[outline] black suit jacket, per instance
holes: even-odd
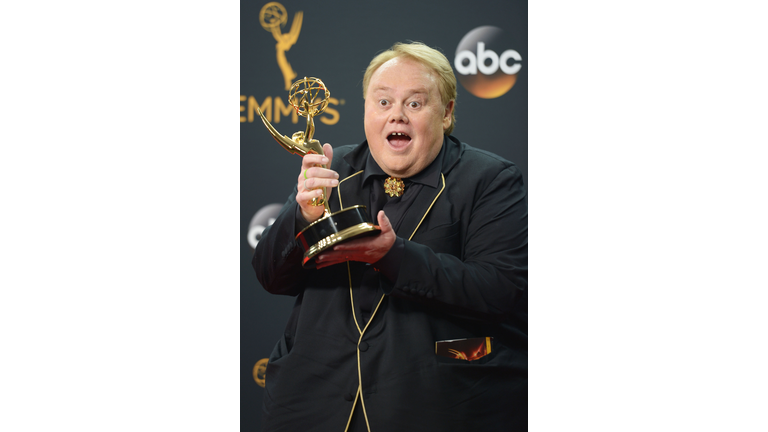
[[[396,281],[381,277],[376,310],[367,324],[362,320],[349,279],[363,263],[341,264],[318,270],[306,270],[301,267],[302,249],[294,242],[297,208],[294,191],[273,225],[265,231],[252,260],[262,286],[271,293],[298,296],[284,335],[271,354],[266,373],[264,431],[344,431],[354,405],[362,403],[372,431],[472,431],[527,430],[527,201],[521,173],[515,165],[499,157],[448,137],[445,141],[439,188],[423,187],[414,204],[406,212],[396,234],[405,240]],[[335,148],[332,168],[340,174],[340,184],[328,198],[333,211],[368,202],[368,193],[362,185],[362,172],[369,150],[366,144]],[[492,353],[474,362],[435,355],[435,341],[493,336]]]

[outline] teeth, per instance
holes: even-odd
[[[394,133],[391,135],[400,136],[407,136],[406,134],[400,133]]]

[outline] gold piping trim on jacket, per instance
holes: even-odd
[[[360,334],[357,345],[356,351],[358,375],[358,388],[345,430],[347,432],[349,428],[357,403],[358,398],[360,400],[368,432],[371,432],[364,401],[362,394],[362,378],[360,356],[360,351],[359,347],[365,332],[373,320],[383,301],[386,296],[383,294],[365,326],[361,331],[355,310],[350,265],[347,260],[347,264],[350,298],[354,321],[357,329]],[[443,173],[441,173],[442,187],[410,236],[408,240],[411,240],[434,205],[436,201],[445,189],[445,179]],[[344,209],[342,201],[340,187],[342,182],[363,172],[362,170],[351,175],[340,181],[337,187],[339,199],[340,209]]]
[[[365,326],[361,331],[356,315],[351,277],[351,271],[349,261],[347,261],[347,265],[349,284],[350,288],[349,289],[354,322],[359,333],[359,337],[356,350],[358,377],[358,388],[345,431],[347,432],[359,397],[368,432],[371,432],[364,401],[362,394],[362,383],[360,355],[360,351],[359,347],[365,332],[373,320],[385,297],[383,294]]]
[[[344,208],[341,197],[341,191],[340,186],[341,188],[341,183],[363,172],[363,170],[361,170],[349,176],[342,180],[340,180],[338,185],[337,186],[338,196],[339,198],[340,210],[343,210]]]
[[[354,413],[355,408],[357,404],[357,401],[361,390],[359,386],[354,400],[352,409],[349,416],[347,424],[345,428],[345,432],[347,432],[351,423],[351,419]]]
[[[425,213],[417,226],[411,235],[408,240],[410,241],[414,235],[429,212],[438,198],[442,193],[445,188],[445,181],[443,173],[441,173],[442,183],[442,187]]]

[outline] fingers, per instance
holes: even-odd
[[[338,173],[328,168],[332,162],[333,158],[333,149],[331,145],[326,143],[323,147],[324,155],[312,154],[308,154],[303,157],[302,166],[302,172],[299,178],[299,183],[303,185],[305,190],[312,190],[318,188],[334,187],[338,185]]]
[[[323,155],[313,153],[307,154],[302,158],[301,170],[297,178],[297,191],[296,200],[301,208],[302,215],[309,222],[313,222],[323,215],[324,207],[321,205],[313,205],[312,200],[322,197],[325,191],[326,197],[330,193],[330,189],[339,185],[339,174],[329,168],[333,157],[333,148],[329,143],[323,146]]]
[[[304,189],[303,185],[297,194],[296,201],[302,206],[310,201],[314,198],[321,198],[323,193],[323,188],[311,189]]]
[[[349,261],[358,261],[356,254],[351,252],[340,253],[336,252],[325,252],[316,258],[316,264],[317,268],[321,268]]]
[[[339,175],[335,171],[316,165],[330,163],[330,159],[324,156],[312,155],[306,155],[303,160],[301,173],[300,171],[297,181],[299,191],[309,191],[321,188],[337,187]],[[314,160],[319,164],[313,164]]]
[[[327,169],[315,166],[307,166],[309,167],[303,165],[299,177],[301,181],[308,180],[312,178],[336,178],[335,172]]]
[[[302,169],[304,169],[312,166],[316,166],[325,165],[327,168],[332,163],[333,157],[333,149],[331,145],[326,143],[323,147],[324,154],[322,155],[314,153],[309,153],[303,156]]]
[[[311,167],[309,168],[305,168],[299,176],[299,184],[303,186],[304,190],[311,190],[324,187],[334,187],[338,185],[338,174],[334,171],[319,167]]]
[[[314,166],[326,165],[330,164],[330,159],[323,155],[319,155],[314,153],[310,153],[303,156],[302,161],[302,169],[308,168]]]
[[[377,236],[354,239],[337,245],[331,249],[324,252],[317,257],[318,267],[331,265],[347,261],[357,261],[370,263],[374,263],[381,259],[391,248],[395,241],[396,237],[390,222],[384,211],[379,211],[377,216],[381,231]]]

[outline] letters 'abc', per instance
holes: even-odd
[[[485,75],[494,75],[500,68],[506,75],[512,75],[518,73],[522,66],[518,63],[523,59],[517,51],[510,49],[505,51],[500,55],[491,50],[485,50],[485,42],[477,42],[477,55],[468,50],[460,51],[455,58],[455,67],[458,72],[463,75],[475,75],[479,72]],[[490,59],[490,64],[485,63]],[[514,61],[510,65],[510,60]]]
[[[492,26],[481,26],[470,31],[463,37],[456,48],[454,62],[458,80],[467,91],[477,97],[488,99],[497,98],[507,93],[514,85],[522,68],[522,55],[514,48],[518,46],[515,42],[503,29]]]

